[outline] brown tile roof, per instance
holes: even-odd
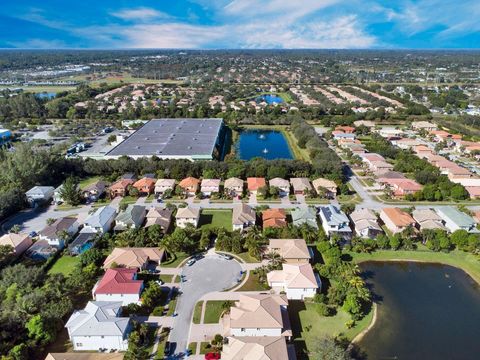
[[[248,178],[247,179],[247,183],[248,189],[249,191],[253,191],[257,190],[262,187],[266,186],[266,183],[265,178],[250,177]]]
[[[385,208],[381,211],[398,227],[402,227],[410,225],[416,222],[415,221],[408,213],[407,213],[398,208]]]
[[[198,186],[198,185],[200,182],[200,180],[196,178],[192,177],[188,177],[180,181],[179,186],[183,188],[193,187]]]

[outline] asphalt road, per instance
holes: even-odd
[[[194,307],[198,300],[203,296],[211,292],[224,290],[235,285],[240,277],[241,265],[235,260],[225,260],[214,254],[208,254],[191,266],[185,266],[182,271],[186,281],[180,284],[180,288],[181,294],[178,299],[176,309],[177,316],[174,319],[173,328],[170,335],[170,342],[175,343],[175,352],[177,355],[181,353],[186,349],[189,336]]]

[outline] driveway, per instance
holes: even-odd
[[[214,254],[208,254],[190,267],[186,266],[182,269],[182,275],[184,275],[186,281],[180,284],[180,289],[181,294],[178,299],[176,310],[177,315],[174,319],[173,328],[171,332],[169,341],[175,344],[175,353],[180,354],[187,348],[194,307],[197,301],[205,295],[212,292],[219,291],[229,288],[235,285],[240,277],[241,265],[235,260],[225,260]]]

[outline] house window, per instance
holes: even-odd
[[[77,348],[78,347],[82,347],[84,345],[81,343],[76,343]]]
[[[101,336],[102,340],[104,337],[105,336]]]
[[[245,328],[241,328],[241,332],[245,332]]]
[[[257,328],[257,331],[260,331],[260,328]]]

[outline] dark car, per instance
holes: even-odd
[[[165,344],[164,351],[164,356],[170,356],[172,352],[172,345],[171,343],[167,341]]]

